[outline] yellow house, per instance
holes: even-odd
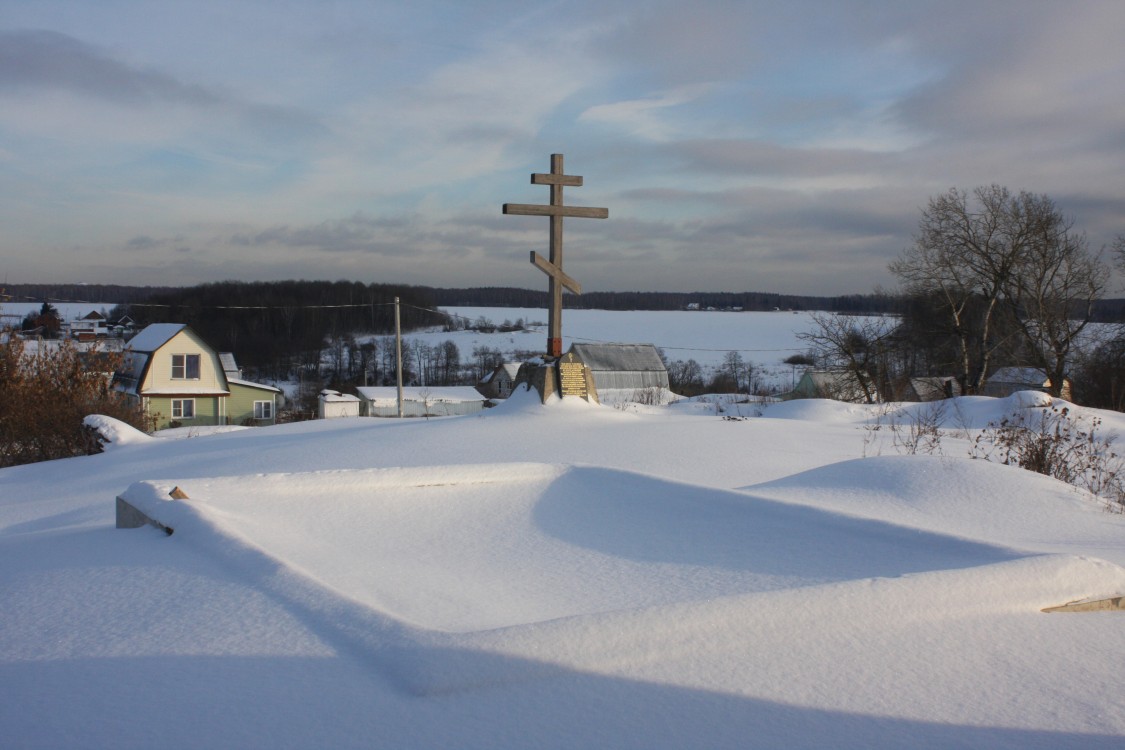
[[[185,324],[163,323],[149,325],[128,342],[121,368],[114,375],[114,388],[141,402],[147,414],[154,418],[156,429],[178,426],[204,426],[234,424],[273,424],[276,418],[278,388],[236,380],[234,386],[239,396],[232,401],[232,387],[218,354]]]

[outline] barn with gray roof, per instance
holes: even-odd
[[[651,344],[608,344],[574,343],[569,351],[590,370],[599,394],[612,390],[626,390],[633,391],[651,388],[668,389],[669,383],[667,370],[656,347]]]

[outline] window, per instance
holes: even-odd
[[[174,399],[172,402],[172,419],[190,419],[195,417],[195,403],[194,399]]]
[[[200,377],[200,354],[172,354],[172,379],[191,379],[198,380]]]
[[[261,420],[269,420],[273,418],[273,401],[254,401],[254,419]]]

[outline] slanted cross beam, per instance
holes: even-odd
[[[563,154],[551,154],[551,170],[550,174],[532,173],[531,184],[550,186],[550,205],[514,204],[503,204],[503,213],[514,215],[548,216],[550,221],[549,261],[534,251],[531,252],[531,263],[549,276],[550,311],[547,352],[548,357],[559,358],[562,353],[562,291],[563,287],[577,294],[581,293],[581,284],[563,272],[563,217],[590,218],[608,218],[608,209],[563,205],[563,187],[580,187],[583,183],[583,177],[563,174]]]

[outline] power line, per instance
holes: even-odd
[[[365,308],[381,306],[393,306],[393,302],[388,303],[369,303],[325,305],[273,305],[251,306],[219,305],[169,304],[143,303],[124,303],[128,307],[180,308],[209,309],[240,310],[328,309],[345,308]]]

